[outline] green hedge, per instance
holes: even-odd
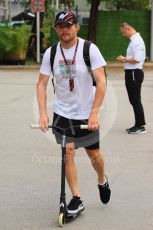
[[[117,55],[121,54],[125,56],[126,49],[129,41],[121,35],[120,30],[120,24],[123,22],[127,22],[130,24],[132,24],[141,35],[146,45],[147,57],[151,56],[150,55],[150,30],[151,16],[151,12],[147,10],[143,11],[121,11],[103,12],[99,12],[98,16],[97,29],[97,44],[100,49],[106,60],[115,60]]]
[[[24,25],[20,27],[14,27],[16,28],[10,27],[1,27],[0,30],[0,62],[11,61],[21,60],[25,60],[27,48],[28,40],[30,32],[29,26],[25,25]]]
[[[143,11],[102,11],[98,13],[97,29],[96,42],[97,45],[101,51],[105,59],[115,61],[117,56],[120,54],[125,55],[126,49],[129,42],[129,40],[123,37],[120,32],[120,24],[125,21],[133,25],[136,29],[141,35],[146,45],[146,53],[148,58],[150,55],[150,29],[151,17],[151,13],[148,9]],[[87,39],[88,26],[81,26],[81,28],[78,35],[83,38]],[[51,44],[55,44],[58,40],[54,30],[52,30],[51,33]]]

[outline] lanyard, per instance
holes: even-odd
[[[64,54],[63,50],[61,46],[61,45],[60,43],[60,47],[63,58],[66,65],[69,71],[70,75],[70,80],[71,78],[71,68],[68,63]],[[77,43],[75,49],[72,61],[71,61],[70,65],[73,65],[75,62],[75,60],[77,52],[79,41],[79,39],[77,39]]]

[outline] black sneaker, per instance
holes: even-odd
[[[67,207],[68,214],[70,214],[74,215],[84,210],[83,202],[80,197],[74,196],[73,197]]]
[[[109,186],[108,179],[104,185],[99,185],[98,183],[99,192],[101,201],[103,202],[101,203],[107,204],[109,202],[111,194],[111,190]]]
[[[128,134],[142,134],[146,133],[145,127],[144,126],[138,127],[140,126],[134,126],[134,127],[128,130]]]
[[[135,127],[135,125],[131,127],[126,129],[126,133],[127,132]]]

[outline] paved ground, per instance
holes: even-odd
[[[108,69],[108,91],[102,111],[101,116],[102,123],[101,140],[101,144],[106,160],[106,170],[111,184],[112,192],[111,202],[106,206],[100,203],[97,187],[96,176],[90,165],[89,161],[82,149],[78,150],[76,154],[76,160],[79,171],[79,184],[86,208],[80,217],[73,222],[64,226],[65,229],[75,230],[78,229],[83,230],[88,229],[93,230],[97,229],[110,230],[149,230],[153,229],[153,204],[152,200],[153,188],[153,73],[153,69],[147,69],[142,91],[144,107],[146,115],[147,125],[147,134],[143,135],[129,135],[123,130],[133,124],[133,115],[131,105],[130,107],[124,85],[123,73],[121,68]],[[0,157],[0,229],[5,230],[41,230],[58,229],[58,216],[60,184],[60,148],[56,145],[52,135],[43,136],[39,130],[30,130],[29,126],[31,122],[36,122],[37,116],[37,111],[35,93],[35,85],[37,80],[38,70],[15,70],[0,69],[0,76]],[[49,87],[49,101],[52,101],[51,84]],[[52,111],[52,103],[48,103],[50,115]],[[67,198],[70,199],[70,194],[67,188]]]

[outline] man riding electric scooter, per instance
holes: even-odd
[[[83,146],[87,154],[91,160],[91,163],[98,176],[98,186],[101,202],[105,204],[109,202],[111,193],[107,177],[105,176],[104,165],[104,158],[100,150],[99,123],[99,111],[103,101],[106,90],[106,79],[104,69],[106,63],[97,46],[91,43],[89,49],[89,57],[91,65],[91,72],[87,67],[83,56],[84,50],[85,40],[77,36],[80,27],[76,17],[70,10],[57,13],[55,21],[55,29],[60,41],[56,46],[56,53],[54,50],[54,60],[51,60],[53,52],[53,47],[48,48],[45,52],[40,70],[40,74],[37,86],[37,93],[40,117],[39,118],[39,125],[42,131],[48,130],[49,119],[47,111],[46,98],[46,91],[49,78],[52,73],[55,92],[54,113],[53,120],[53,125],[66,129],[70,127],[67,131],[66,136],[66,178],[73,197],[67,207],[67,210],[70,215],[75,215],[84,210],[84,206],[78,186],[77,172],[74,160],[75,156],[75,149]],[[55,135],[57,143],[62,143],[62,133],[58,129],[52,131]],[[88,129],[87,130],[74,127],[82,124],[88,124]],[[93,87],[93,79],[97,85]],[[53,66],[51,68],[51,62]]]

